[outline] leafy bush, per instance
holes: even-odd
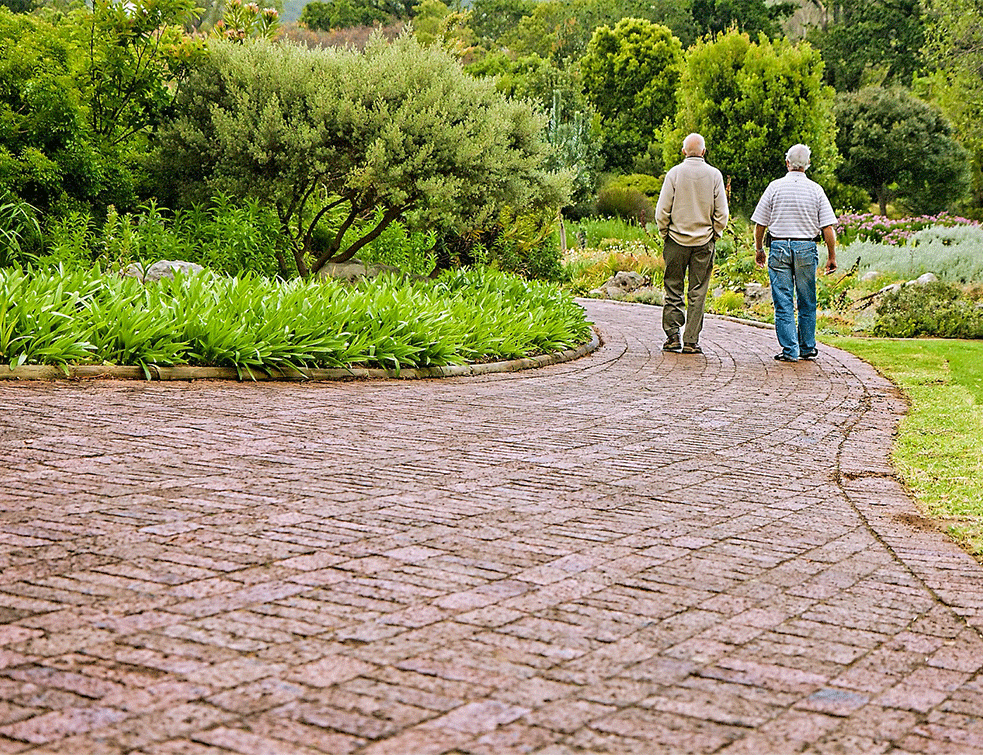
[[[363,54],[350,50],[320,50],[255,41],[248,44],[212,43],[207,60],[197,66],[176,97],[176,117],[160,130],[159,179],[184,203],[210,196],[219,188],[239,198],[254,197],[275,206],[285,231],[293,236],[294,263],[302,275],[315,274],[328,262],[343,262],[355,256],[393,221],[414,212],[447,226],[481,225],[503,206],[550,208],[554,214],[568,196],[569,177],[546,169],[551,148],[544,136],[545,119],[526,102],[508,100],[494,89],[494,83],[469,77],[452,54],[420,44],[408,33],[391,43],[376,37]],[[311,244],[322,213],[333,207],[343,207],[346,219],[323,249]],[[353,224],[380,209],[381,222],[354,240],[347,234]]]
[[[640,192],[652,200],[657,200],[663,184],[664,177],[660,178],[651,175],[640,173],[632,173],[634,174],[614,176],[604,182],[602,188],[617,188],[632,189]]]
[[[28,274],[15,270],[0,271],[0,361],[13,366],[24,364],[110,363],[142,366],[179,364],[233,366],[248,377],[255,370],[290,371],[313,367],[382,366],[395,369],[511,358],[567,348],[587,341],[591,332],[582,309],[566,294],[547,284],[532,283],[488,269],[449,272],[435,281],[406,282],[393,276],[366,281],[351,289],[338,282],[295,279],[285,283],[258,277],[177,276],[146,287],[135,279],[106,275],[98,268]]]
[[[926,272],[932,272],[941,279],[961,283],[983,282],[983,228],[975,225],[933,226],[913,231],[902,231],[908,235],[907,243],[902,246],[888,242],[856,241],[842,249],[839,256],[843,263],[851,263],[858,259],[861,271],[874,269],[913,279]]]
[[[598,194],[596,202],[596,212],[600,215],[637,221],[643,224],[654,220],[655,214],[655,206],[651,199],[636,188],[624,187],[615,185],[602,189]]]
[[[741,312],[744,308],[745,301],[743,293],[732,291],[725,291],[718,296],[712,298],[710,302],[710,311],[720,314],[732,315]]]
[[[556,220],[555,215],[538,212],[518,212],[505,207],[499,213],[495,221],[485,226],[461,233],[449,229],[438,242],[438,255],[442,269],[452,266],[491,265],[503,271],[541,280],[560,280],[563,276],[559,243],[555,233]]]
[[[957,287],[943,282],[934,282],[926,285],[907,285],[887,294],[877,309],[877,317],[872,331],[875,336],[906,338],[921,336],[934,336],[946,338],[983,338],[983,309],[975,302],[965,297]]]
[[[169,219],[170,212],[151,201],[142,206],[136,214],[118,214],[112,206],[100,228],[87,212],[71,212],[52,220],[47,227],[45,254],[38,259],[40,266],[86,267],[96,262],[107,268],[118,269],[133,261],[148,265],[159,260],[179,260],[197,263],[214,271],[228,275],[251,273],[272,277],[278,273],[277,254],[289,262],[290,258],[278,219],[273,211],[253,199],[239,204],[220,194],[209,206],[196,206],[175,212]]]

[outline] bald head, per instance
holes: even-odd
[[[695,133],[691,133],[684,139],[682,151],[686,157],[701,156],[705,153],[706,147],[704,138],[699,134]]]

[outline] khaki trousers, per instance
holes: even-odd
[[[664,259],[666,264],[664,276],[665,295],[663,313],[663,328],[669,340],[679,340],[679,331],[685,324],[682,340],[683,344],[697,344],[703,325],[706,297],[709,287],[713,266],[715,250],[714,240],[697,247],[685,247],[667,237],[664,246]],[[688,288],[685,313],[683,307],[684,281],[688,273]]]

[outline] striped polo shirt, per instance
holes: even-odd
[[[789,171],[785,177],[772,181],[762,195],[751,217],[751,222],[768,227],[773,238],[810,239],[820,234],[822,228],[836,224],[837,217],[821,186],[807,177],[803,171]]]

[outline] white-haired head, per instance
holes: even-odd
[[[687,157],[697,156],[701,156],[705,153],[706,147],[704,137],[697,133],[690,133],[684,140],[682,150],[683,154]]]
[[[786,153],[786,161],[790,169],[803,171],[810,167],[811,150],[805,144],[794,144]]]

